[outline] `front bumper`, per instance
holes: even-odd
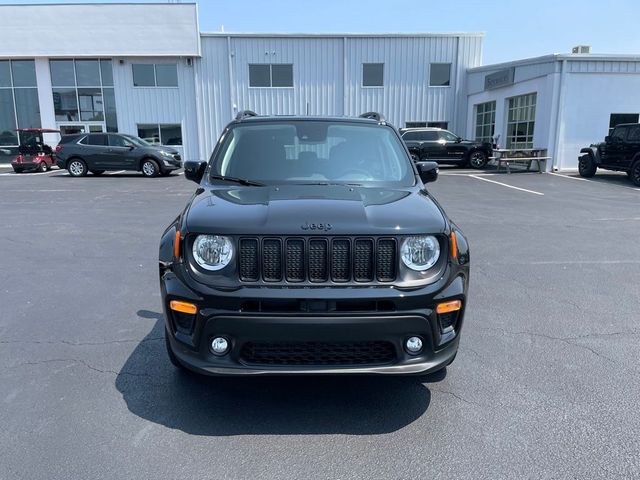
[[[451,362],[457,351],[466,301],[467,275],[460,270],[451,279],[447,275],[431,285],[413,290],[401,290],[391,287],[340,288],[336,287],[311,289],[242,287],[231,291],[216,290],[210,287],[195,289],[169,270],[161,276],[162,297],[168,341],[173,353],[183,365],[197,372],[214,375],[384,374],[422,374],[437,370]],[[277,364],[257,363],[245,355],[245,347],[256,342],[267,344],[287,343],[305,345],[311,342],[322,346],[339,342],[383,342],[393,350],[393,357],[383,362],[352,364]],[[179,327],[180,318],[168,307],[171,300],[187,301],[198,305],[198,313],[193,318],[192,328]],[[443,328],[442,318],[435,313],[435,304],[454,299],[462,300],[462,308],[457,314],[454,324]],[[226,338],[230,345],[229,353],[220,357],[209,350],[211,339],[220,336]],[[423,341],[423,349],[417,354],[409,354],[403,346],[409,336],[419,336]]]
[[[163,165],[162,166],[163,170],[167,171],[171,171],[176,170],[182,168],[182,162],[179,160],[173,160],[175,159],[168,160],[163,158],[162,161]]]

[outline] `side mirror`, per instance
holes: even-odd
[[[208,162],[202,161],[186,161],[184,164],[184,168],[185,178],[189,180],[193,181],[199,184],[201,181],[205,171]]]
[[[457,137],[456,139],[456,143],[461,143],[463,139],[461,137]]]
[[[612,141],[612,137],[610,135],[606,135],[604,139],[605,143],[611,143]]]
[[[131,151],[135,149],[135,145],[128,145],[128,149]]]
[[[437,162],[427,161],[422,162],[416,162],[416,166],[418,170],[418,173],[423,183],[428,183],[436,181],[438,177],[439,168]]]

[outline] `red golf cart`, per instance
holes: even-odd
[[[59,133],[59,130],[38,128],[24,128],[15,130],[19,132],[20,144],[18,148],[19,154],[11,163],[13,168],[16,173],[21,173],[25,171],[33,171],[44,172],[49,170],[56,162],[55,156],[52,148],[48,145],[44,143],[44,133]]]

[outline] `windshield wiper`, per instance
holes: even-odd
[[[317,182],[293,183],[296,185],[312,185],[333,186],[362,186],[362,183],[338,182],[319,181]]]
[[[235,177],[221,175],[211,174],[210,179],[220,180],[227,181],[249,186],[264,186],[265,184],[256,181]]]

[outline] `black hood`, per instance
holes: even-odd
[[[442,213],[437,205],[426,192],[415,187],[396,189],[388,188],[315,185],[286,185],[282,186],[247,187],[237,186],[224,188],[214,187],[199,190],[192,200],[186,216],[186,227],[190,232],[228,234],[295,235],[319,234],[330,235],[384,235],[441,233],[445,231],[446,223]]]

